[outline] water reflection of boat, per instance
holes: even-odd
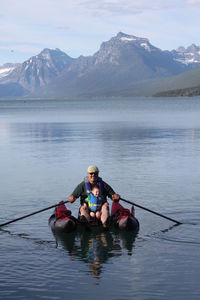
[[[99,228],[95,228],[91,231],[81,230],[76,230],[67,234],[63,232],[59,231],[53,231],[57,246],[60,245],[64,248],[73,259],[77,258],[81,261],[89,265],[89,268],[92,275],[96,277],[99,277],[102,271],[103,265],[111,258],[121,256],[124,249],[127,250],[127,255],[132,255],[133,247],[134,243],[137,233],[129,232],[123,232],[116,229],[105,231],[99,230]]]

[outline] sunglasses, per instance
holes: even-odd
[[[98,175],[98,173],[96,172],[92,172],[88,174],[92,175]]]

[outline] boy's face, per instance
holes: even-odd
[[[100,192],[98,188],[93,188],[92,192],[95,197],[98,197],[99,196],[99,192]]]

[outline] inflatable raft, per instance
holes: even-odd
[[[65,233],[71,232],[77,229],[77,227],[81,227],[86,229],[90,229],[95,227],[100,229],[103,228],[101,222],[95,219],[91,220],[91,222],[82,222],[80,218],[76,219],[72,214],[70,210],[68,210],[63,202],[60,202],[56,208],[54,212],[49,219],[49,224],[52,230],[52,231],[67,232]],[[131,210],[125,208],[117,202],[112,203],[111,215],[109,221],[109,227],[114,227],[120,230],[125,231],[133,231],[135,232],[139,230],[139,222],[134,215],[134,209],[132,206]]]
[[[63,202],[60,202],[58,206],[56,208],[54,212],[50,217],[49,220],[49,224],[52,230],[55,231],[65,232],[67,233],[72,231],[76,229],[77,227],[77,219],[74,217],[72,215],[70,210],[68,210]]]

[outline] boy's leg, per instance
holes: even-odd
[[[96,218],[99,219],[100,219],[101,215],[101,213],[102,212],[98,211],[96,213]]]
[[[90,212],[90,215],[93,219],[95,217],[95,213],[94,212]]]

